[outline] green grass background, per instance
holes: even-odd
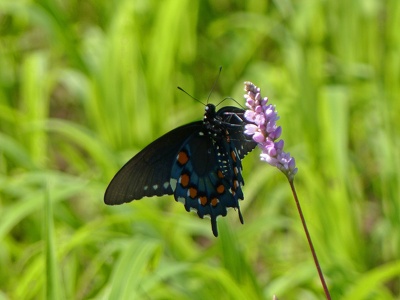
[[[241,225],[234,210],[218,221],[220,237],[213,238],[209,222],[189,213],[171,197],[149,198],[116,207],[108,207],[102,202],[105,188],[116,171],[132,156],[154,139],[179,125],[202,118],[204,107],[175,88],[179,85],[196,97],[205,101],[221,65],[224,69],[209,102],[216,103],[230,95],[243,104],[243,80],[253,81],[278,109],[286,148],[296,159],[299,170],[295,182],[304,211],[333,299],[400,299],[400,33],[400,4],[399,0],[264,1],[132,0],[110,1],[0,0],[0,299],[271,299],[274,293],[281,299],[320,299],[324,298],[287,181],[276,169],[259,162],[257,149],[244,160],[245,200],[241,203],[245,224]]]

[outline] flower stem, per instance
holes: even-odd
[[[317,269],[320,280],[323,287],[326,298],[326,299],[331,300],[331,297],[327,286],[316,254],[307,226],[297,195],[294,185],[294,181],[293,179],[289,180],[289,181],[291,188],[296,204],[297,208],[307,239],[313,258],[315,265]]]

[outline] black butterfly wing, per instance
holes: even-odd
[[[173,190],[170,185],[171,171],[172,165],[176,160],[176,156],[184,141],[190,137],[195,132],[199,131],[202,127],[203,122],[199,121],[188,124],[177,128],[169,132],[156,140],[143,149],[123,166],[114,177],[107,188],[104,198],[105,203],[111,205],[120,204],[140,199],[146,196],[159,196],[167,194],[173,194]]]

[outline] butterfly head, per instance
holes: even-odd
[[[203,119],[203,123],[208,123],[213,121],[216,115],[216,109],[215,105],[211,104],[207,104],[205,107],[205,111]]]

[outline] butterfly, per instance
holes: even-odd
[[[125,203],[145,197],[168,195],[174,195],[175,200],[183,203],[187,211],[195,210],[200,218],[208,215],[211,219],[212,233],[218,237],[217,216],[226,216],[228,206],[237,209],[240,221],[243,225],[243,219],[239,205],[239,199],[244,199],[242,189],[243,183],[241,159],[256,147],[256,143],[244,134],[244,110],[233,106],[224,107],[216,111],[216,107],[212,104],[206,104],[203,120],[184,125],[169,132],[152,142],[126,163],[117,173],[111,181],[105,193],[104,202],[109,205],[113,205]]]

